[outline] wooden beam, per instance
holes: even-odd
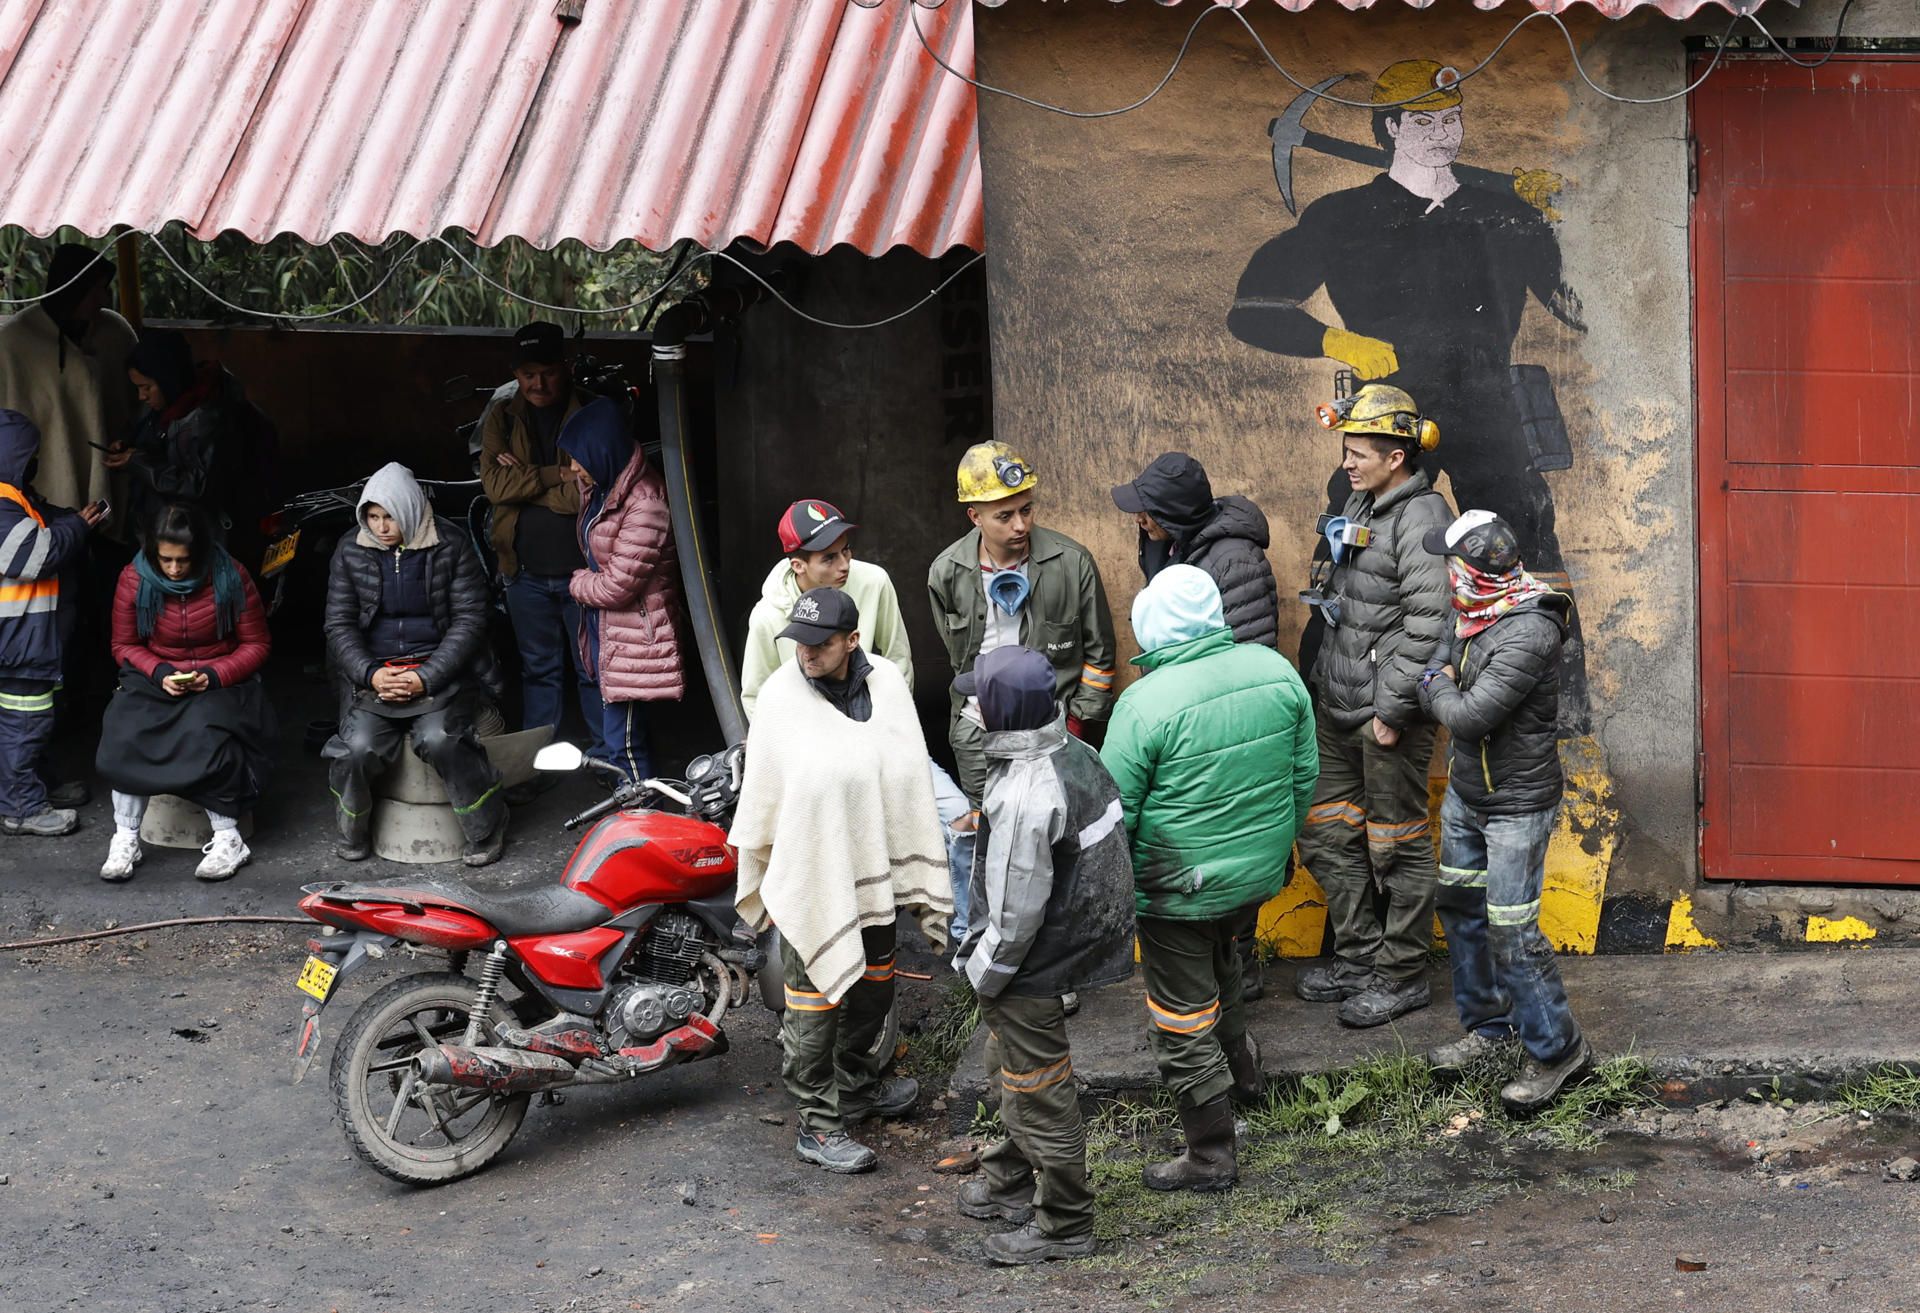
[[[137,331],[142,321],[142,303],[138,254],[138,234],[128,232],[116,238],[116,258],[120,313]]]

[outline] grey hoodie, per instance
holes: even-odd
[[[396,520],[402,529],[404,546],[411,550],[418,550],[437,543],[437,531],[427,498],[411,470],[398,462],[391,462],[377,470],[367,481],[356,506],[356,519],[360,526],[360,545],[377,548],[381,546],[366,527],[367,507],[377,504]]]

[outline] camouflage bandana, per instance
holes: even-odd
[[[1456,630],[1459,637],[1470,638],[1488,627],[1530,597],[1545,595],[1552,591],[1520,566],[1505,575],[1489,574],[1456,557],[1449,556],[1447,562],[1453,593],[1453,605],[1457,613]]]

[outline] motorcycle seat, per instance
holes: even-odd
[[[391,902],[405,905],[450,907],[480,917],[506,937],[566,933],[594,928],[617,914],[596,899],[560,884],[497,892],[481,891],[458,880],[399,880],[395,881],[345,884],[323,891],[320,897],[329,902]]]

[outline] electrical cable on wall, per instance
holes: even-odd
[[[1169,84],[1183,62],[1200,25],[1215,13],[1227,13],[1243,26],[1269,64],[1297,89],[1331,103],[1376,111],[1392,109],[1424,98],[1427,93],[1397,101],[1376,103],[1339,97],[1303,82],[1276,59],[1241,9],[1220,3],[1204,8],[1191,24],[1170,68],[1147,94],[1131,104],[1108,110],[1080,111],[1044,102],[1011,90],[987,84],[953,67],[935,51],[918,19],[918,4],[908,0],[911,24],[924,51],[939,68],[975,88],[1066,117],[1088,119],[1112,117],[1139,109],[1156,97]],[[1538,9],[1522,17],[1482,60],[1447,85],[1454,88],[1484,71],[1529,22],[1545,20],[1556,26],[1565,40],[1574,67],[1587,86],[1608,100],[1631,105],[1659,105],[1683,98],[1700,86],[1718,65],[1737,26],[1743,21],[1752,23],[1784,58],[1802,68],[1818,68],[1838,54],[1844,22],[1854,0],[1843,0],[1829,52],[1816,62],[1796,59],[1753,12],[1736,13],[1721,36],[1705,71],[1677,92],[1655,97],[1628,97],[1611,92],[1596,83],[1584,67],[1571,32],[1558,14]]]

